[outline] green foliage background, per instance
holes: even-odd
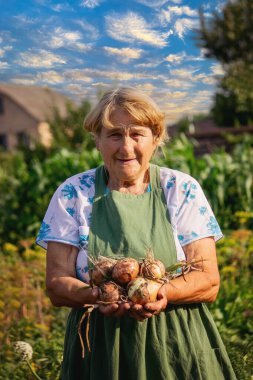
[[[55,129],[61,142],[61,147],[54,145],[49,152],[37,145],[33,151],[23,148],[15,153],[9,154],[5,152],[0,153],[1,166],[0,173],[0,256],[1,261],[0,276],[3,280],[0,286],[0,320],[2,328],[0,334],[0,379],[28,380],[33,378],[27,366],[18,360],[13,351],[13,341],[24,340],[31,344],[34,351],[32,365],[42,379],[59,379],[65,326],[68,309],[52,307],[45,293],[45,253],[33,243],[51,197],[59,184],[72,175],[97,166],[101,163],[101,159],[94,146],[93,140],[84,133],[82,142],[74,136],[70,145],[67,131],[72,121],[78,117],[73,111],[66,122],[67,129],[58,130],[62,121],[55,119]],[[210,202],[223,231],[226,237],[218,243],[218,257],[222,281],[219,297],[210,307],[227,348],[238,378],[244,380],[251,378],[253,361],[252,348],[253,318],[253,292],[251,282],[253,267],[253,198],[253,142],[251,136],[244,136],[237,140],[228,135],[232,151],[226,152],[223,148],[197,158],[194,153],[194,147],[197,143],[181,134],[160,150],[154,160],[157,164],[177,169],[190,174],[199,181]]]

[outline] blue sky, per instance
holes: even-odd
[[[204,52],[195,45],[194,30],[199,24],[198,9],[202,6],[207,18],[215,11],[220,12],[224,1],[218,0],[208,1],[164,0],[75,0],[71,1],[33,0],[27,1],[9,0],[1,5],[0,26],[0,82],[6,82],[27,85],[47,86],[65,94],[78,102],[87,99],[95,103],[99,92],[119,86],[135,86],[147,92],[160,106],[166,115],[168,122],[173,122],[182,116],[202,112],[207,112],[211,105],[217,79],[222,73],[222,69],[218,62],[204,58]]]

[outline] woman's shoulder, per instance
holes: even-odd
[[[162,186],[168,188],[166,189],[174,188],[174,189],[182,185],[192,183],[197,183],[196,179],[190,175],[181,171],[175,169],[164,167],[160,167],[160,174],[161,182]]]
[[[96,168],[95,168],[82,172],[78,173],[72,176],[67,178],[60,186],[60,188],[61,188],[67,185],[72,186],[76,188],[80,188],[81,190],[86,188],[88,189],[94,186],[95,182],[95,176]]]

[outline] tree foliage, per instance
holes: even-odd
[[[72,107],[74,106],[68,103],[68,114],[66,118],[62,119],[56,109],[53,118],[50,122],[50,127],[53,139],[52,149],[60,149],[65,148],[73,150],[80,150],[86,149],[88,150],[94,146],[93,140],[88,132],[84,130],[83,126],[83,122],[85,117],[91,109],[91,105],[89,101],[85,101],[78,107]]]
[[[216,92],[214,106],[212,110],[214,117],[217,123],[223,126],[241,125],[251,124],[253,119],[253,14],[253,0],[237,0],[233,1],[228,1],[220,14],[214,13],[211,19],[207,21],[202,12],[200,15],[199,46],[204,48],[206,57],[217,59],[223,66],[225,73],[224,77],[220,81],[217,93]]]

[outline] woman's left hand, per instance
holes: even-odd
[[[110,317],[121,317],[127,314],[131,307],[131,305],[127,302],[125,302],[120,304],[116,303],[108,304],[109,305],[104,304],[100,304],[99,307],[99,311],[106,316]]]
[[[150,318],[154,315],[158,315],[162,311],[166,309],[167,305],[167,299],[165,286],[162,286],[159,291],[157,297],[157,301],[155,302],[144,304],[146,305],[133,304],[130,311],[129,312],[130,316],[138,320],[139,321],[143,321],[146,319]]]
[[[153,314],[153,315],[157,315],[159,314],[166,309],[168,303],[167,298],[167,293],[166,284],[162,286],[161,287],[158,292],[157,297],[157,301],[148,303],[144,305],[145,310]]]

